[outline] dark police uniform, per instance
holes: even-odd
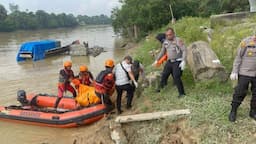
[[[164,42],[163,42],[161,51],[157,59],[157,61],[166,53],[167,53],[168,59],[164,67],[164,69],[162,73],[160,84],[160,88],[162,88],[167,85],[168,78],[171,73],[173,78],[173,79],[176,86],[177,86],[178,90],[180,96],[185,95],[183,84],[182,79],[181,81],[182,72],[181,68],[179,66],[182,61],[185,61],[186,57],[186,48],[184,44],[180,38],[176,37],[174,37],[174,39],[170,41],[171,40],[165,39]],[[160,90],[159,88],[158,93]]]
[[[233,123],[236,119],[236,117],[237,109],[244,99],[247,94],[248,87],[251,82],[252,99],[251,100],[250,108],[251,107],[249,115],[254,119],[256,120],[256,36],[251,36],[251,37],[244,38],[240,44],[236,57],[234,61],[232,73],[238,74],[238,83],[236,87],[233,95],[233,99],[231,104],[232,108],[229,116],[229,120]]]

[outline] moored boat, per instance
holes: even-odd
[[[91,105],[87,107],[83,107],[79,106],[73,98],[68,98],[64,97],[60,102],[57,110],[53,108],[55,102],[57,97],[56,96],[52,96],[45,94],[32,94],[26,95],[24,91],[18,91],[18,101],[22,104],[19,106],[12,105],[10,106],[0,106],[0,120],[20,123],[31,124],[41,126],[57,127],[62,128],[75,127],[90,124],[97,121],[104,117],[104,114],[107,113],[107,109],[105,105],[100,103],[98,104]]]

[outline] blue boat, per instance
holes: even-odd
[[[27,59],[31,59],[34,61],[42,60],[43,59],[47,56],[50,55],[54,55],[56,54],[65,52],[70,50],[70,45],[69,45],[62,47],[60,41],[50,40],[42,40],[40,41],[35,41],[23,43],[20,48],[16,58],[17,62],[25,61]]]

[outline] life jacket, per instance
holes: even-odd
[[[74,77],[74,74],[72,70],[68,70],[64,68],[65,69],[60,70],[59,75],[59,84],[61,85],[65,84],[69,84],[71,79],[75,78]]]
[[[85,85],[89,85],[88,86],[92,84],[93,77],[92,76],[89,71],[87,74],[84,74],[80,72],[79,75],[79,79],[81,84]]]
[[[104,94],[109,94],[113,95],[110,93],[112,93],[115,82],[114,75],[112,72],[112,70],[107,68],[106,70],[100,72],[100,73],[97,77],[95,81],[95,90],[97,93]]]

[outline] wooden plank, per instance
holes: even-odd
[[[140,121],[151,120],[162,118],[170,116],[183,115],[190,114],[190,110],[188,109],[185,109],[181,110],[176,110],[170,111],[158,112],[148,113],[132,115],[122,116],[118,116],[115,120],[115,122],[120,123],[124,123]]]

